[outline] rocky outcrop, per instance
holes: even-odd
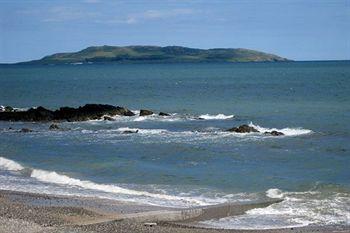
[[[83,121],[96,119],[100,119],[104,116],[112,116],[116,115],[127,116],[132,116],[136,114],[127,109],[122,107],[110,105],[98,104],[87,104],[79,108],[65,107],[61,107],[60,109],[53,111],[47,109],[43,107],[32,108],[26,111],[14,112],[15,111],[7,112],[0,112],[0,120],[5,121],[29,121],[33,122],[42,121]]]
[[[153,113],[153,112],[149,110],[141,109],[140,112],[141,113],[138,115],[142,116],[146,116],[154,114]]]
[[[53,112],[42,107],[37,107],[39,108],[32,108],[26,111],[19,111],[17,112],[13,111],[9,112],[5,111],[6,112],[0,112],[0,120],[9,121],[48,121],[53,120],[54,116]]]
[[[234,127],[227,130],[227,131],[232,132],[240,133],[244,133],[259,132],[258,130],[253,127],[252,127],[248,125],[242,125],[238,127]]]
[[[273,131],[269,132],[264,132],[265,135],[278,136],[283,136],[284,134],[284,133],[277,131]]]
[[[234,127],[227,130],[227,131],[231,132],[240,133],[258,133],[259,131],[255,128],[245,124],[238,127]],[[274,131],[268,132],[269,131],[264,132],[264,135],[277,136],[281,136],[285,135],[281,132],[273,130]]]

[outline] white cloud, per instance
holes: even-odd
[[[52,8],[48,10],[49,16],[42,21],[47,22],[59,22],[75,20],[84,19],[89,19],[97,17],[100,14],[95,12],[83,11],[78,9],[62,6],[58,6],[56,7],[52,7]]]
[[[128,15],[127,19],[123,22],[130,24],[132,23],[136,23],[140,21],[150,20],[163,19],[174,18],[180,16],[193,14],[195,12],[191,9],[172,9],[170,10],[148,10],[144,12],[140,13],[132,14]]]

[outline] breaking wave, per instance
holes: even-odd
[[[300,227],[312,225],[350,225],[350,193],[346,192],[342,192],[319,189],[302,192],[287,192],[274,188],[266,191],[266,197],[283,199],[281,203],[276,203],[264,208],[258,208],[247,211],[244,215],[233,217],[228,217],[216,220],[212,220],[201,222],[207,226],[216,228],[233,229],[244,229],[248,230],[267,229],[289,228],[294,227]]]
[[[120,200],[124,200],[137,202],[147,204],[159,205],[173,207],[187,207],[211,205],[222,203],[229,200],[226,198],[207,198],[199,196],[197,197],[165,194],[165,192],[155,193],[147,191],[136,190],[122,187],[112,184],[101,184],[86,180],[82,180],[52,171],[48,171],[40,169],[32,169],[24,167],[15,161],[0,157],[0,168],[4,170],[13,171],[20,171],[25,169],[30,171],[30,177],[35,179],[38,181],[49,184],[63,185],[68,187],[79,188],[85,190],[97,191],[108,194],[115,194],[118,196],[113,196],[116,200],[120,194]],[[101,197],[98,194],[97,197]],[[102,197],[106,197],[103,194]]]
[[[205,115],[200,115],[199,117],[200,119],[209,120],[220,120],[229,119],[234,117],[234,115],[216,114],[218,115],[203,114]]]
[[[251,122],[250,122],[249,126],[254,128],[258,130],[261,133],[274,131],[278,131],[283,133],[284,135],[289,136],[295,136],[309,134],[313,132],[312,130],[300,128],[284,128],[280,129],[274,128],[265,128],[258,125],[256,125]]]
[[[0,168],[5,170],[14,171],[19,171],[23,169],[25,168],[18,163],[12,160],[1,157],[0,158]]]

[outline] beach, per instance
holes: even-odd
[[[153,206],[141,205],[133,203],[121,202],[111,200],[74,197],[35,194],[0,190],[0,232],[14,232],[19,233],[24,232],[28,233],[35,232],[115,232],[174,232],[178,233],[197,232],[208,232],[208,233],[221,232],[286,232],[350,232],[350,227],[338,226],[309,227],[267,230],[238,230],[206,229],[196,225],[195,220],[201,219],[201,214],[196,218],[196,211],[192,210],[192,214],[178,214],[182,210]],[[239,214],[246,209],[245,205],[236,205],[231,207],[231,214]],[[218,208],[210,213],[213,215],[217,214],[222,215],[222,208]],[[156,223],[156,226],[148,226],[144,223]],[[248,209],[252,208],[257,206],[251,205]],[[189,220],[193,217],[193,221]]]

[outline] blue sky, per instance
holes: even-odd
[[[317,60],[350,59],[350,0],[199,0],[133,0],[125,1],[115,0],[0,0],[0,63],[24,61],[34,59],[38,59],[46,55],[58,52],[77,51],[92,45],[176,45],[200,48],[226,47],[235,48],[249,48],[277,54],[281,56],[296,60]]]

